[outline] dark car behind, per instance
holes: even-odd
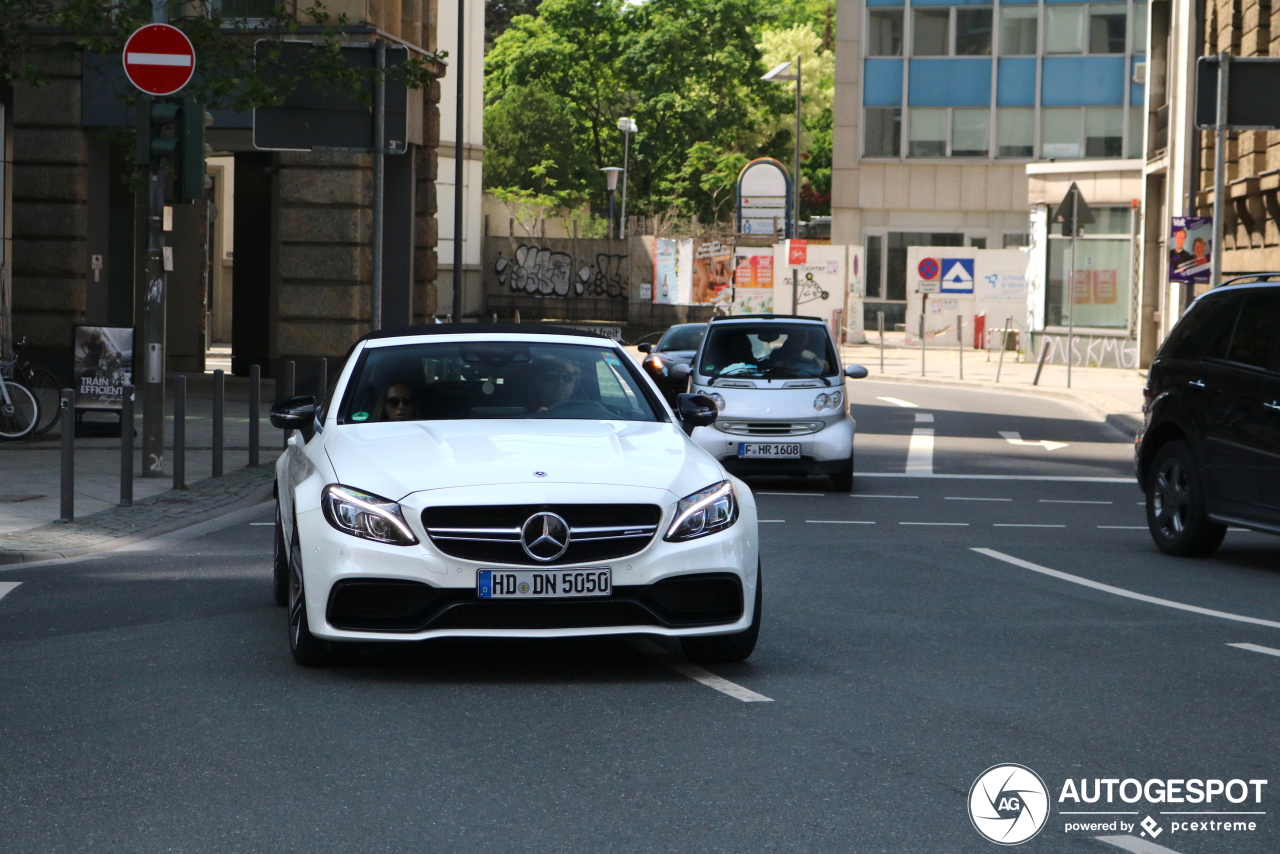
[[[687,390],[688,382],[687,374],[678,378],[672,377],[671,368],[676,365],[690,366],[707,328],[706,322],[674,325],[666,331],[656,345],[642,344],[637,347],[644,356],[641,367],[653,379],[669,402],[674,406],[676,402],[676,395]]]

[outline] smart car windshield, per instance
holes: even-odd
[[[615,350],[606,347],[497,341],[493,342],[423,344],[365,349],[345,393],[338,423],[504,418],[509,419],[540,418],[651,421],[660,420],[629,366],[625,365]]]
[[[830,376],[836,374],[838,362],[825,327],[817,324],[793,324],[773,322],[712,324],[702,351],[699,373],[711,377],[739,377],[747,379],[795,379]]]

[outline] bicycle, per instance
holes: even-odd
[[[40,405],[33,393],[14,379],[15,366],[18,358],[16,354],[11,361],[0,361],[0,440],[15,440],[27,437],[38,427],[40,419]]]
[[[49,370],[32,366],[30,362],[20,362],[20,353],[16,349],[13,354],[13,378],[33,394],[39,405],[40,419],[32,435],[36,436],[43,435],[59,422],[61,415],[60,401],[62,388],[56,376]],[[16,342],[16,348],[24,347],[27,342],[25,337]]]

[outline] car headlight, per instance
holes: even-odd
[[[405,546],[416,545],[418,540],[403,518],[399,504],[372,494],[338,484],[330,484],[323,489],[321,504],[325,518],[334,528],[344,533],[361,538],[383,543]]]
[[[840,407],[843,401],[843,393],[839,391],[828,393],[820,393],[814,400],[814,409],[820,412],[829,409],[836,409]]]
[[[664,538],[672,542],[685,541],[715,533],[732,525],[737,520],[738,512],[735,494],[731,482],[726,480],[689,495],[678,502],[675,517]]]
[[[724,398],[719,394],[714,392],[704,395],[710,398],[715,404],[718,411],[724,411],[726,404]]]

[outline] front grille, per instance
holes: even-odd
[[[792,436],[812,434],[820,431],[824,426],[822,422],[757,422],[719,421],[714,425],[723,432],[736,435],[765,436]]]
[[[340,630],[372,632],[411,633],[442,629],[542,629],[626,626],[694,627],[730,623],[740,619],[744,608],[740,579],[727,572],[674,577],[651,585],[617,586],[610,597],[592,599],[480,600],[473,589],[437,588],[418,582],[383,579],[348,579],[337,582],[331,591],[326,615],[329,624]]]
[[[657,505],[633,504],[560,504],[556,505],[509,505],[429,507],[422,512],[422,522],[433,544],[447,555],[479,563],[506,565],[555,566],[609,561],[633,555],[644,549],[654,537],[663,513]],[[563,518],[570,527],[570,543],[564,555],[554,561],[542,562],[528,556],[521,545],[521,528],[530,517],[539,512],[552,512]]]

